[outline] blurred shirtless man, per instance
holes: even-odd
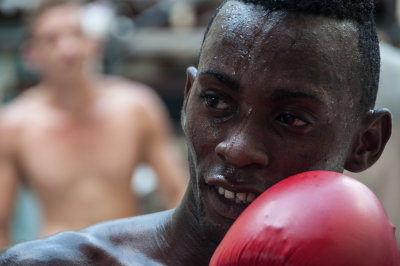
[[[21,178],[33,188],[42,207],[44,217],[40,235],[48,235],[64,230],[76,230],[100,221],[139,214],[138,197],[132,193],[130,183],[133,170],[140,162],[146,162],[154,168],[160,179],[160,186],[165,195],[167,207],[173,207],[179,202],[186,186],[185,172],[182,162],[172,144],[171,130],[165,110],[156,94],[144,85],[113,78],[99,77],[93,70],[91,66],[98,53],[98,43],[86,36],[80,26],[80,6],[67,0],[44,1],[34,14],[31,26],[31,40],[29,48],[29,56],[40,71],[42,82],[37,86],[29,90],[0,111],[0,249],[9,244],[10,219],[12,215],[18,182]]]

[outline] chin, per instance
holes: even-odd
[[[221,216],[214,211],[205,201],[206,198],[205,191],[209,189],[204,184],[196,186],[198,190],[199,189],[201,197],[199,197],[198,207],[198,212],[200,215],[199,219],[200,223],[203,233],[206,237],[214,243],[218,245],[223,238],[226,233],[232,225],[236,219],[232,219]]]
[[[217,245],[221,242],[226,233],[229,229],[233,223],[233,221],[226,223],[221,224],[215,223],[207,219],[202,219],[203,223],[202,226],[204,234],[205,235],[207,239],[211,241]]]
[[[209,240],[218,245],[235,220],[224,217],[217,214],[210,204],[207,204],[207,199],[209,199],[209,186],[206,185],[202,177],[202,174],[196,171],[196,165],[193,159],[193,155],[190,149],[188,151],[188,159],[190,175],[190,184],[192,192],[193,197],[191,200],[195,205],[196,216],[199,222],[200,227],[203,235]]]

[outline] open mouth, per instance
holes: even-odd
[[[253,193],[240,192],[236,192],[230,191],[221,187],[217,186],[216,187],[219,195],[223,196],[227,199],[235,202],[236,203],[251,203],[256,197],[257,196]]]
[[[238,217],[249,204],[255,200],[258,195],[256,193],[248,192],[240,191],[242,192],[237,192],[229,190],[220,186],[212,185],[208,185],[207,198],[208,203],[217,214],[226,218],[233,219],[237,219]]]

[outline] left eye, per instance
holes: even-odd
[[[309,124],[310,123],[301,118],[296,116],[289,113],[285,113],[280,115],[279,115],[277,119],[280,122],[290,126],[297,127],[301,127],[305,126]]]

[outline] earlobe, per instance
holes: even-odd
[[[185,130],[186,118],[186,111],[187,103],[191,89],[192,87],[197,74],[197,69],[194,67],[192,66],[187,68],[186,73],[187,76],[186,81],[184,92],[184,100],[183,107],[181,113],[181,125],[183,130]]]
[[[380,157],[391,135],[392,121],[390,111],[386,109],[372,110],[364,117],[357,135],[354,140],[352,149],[346,161],[345,169],[352,172],[360,172],[372,166]]]

